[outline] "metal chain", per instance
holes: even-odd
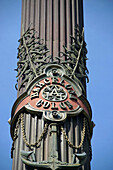
[[[13,157],[13,154],[14,146],[17,136],[19,125],[21,120],[21,127],[23,138],[24,141],[27,146],[31,149],[33,149],[30,147],[37,147],[37,146],[42,140],[44,136],[47,132],[48,126],[48,124],[46,123],[42,133],[39,138],[38,141],[34,142],[36,143],[32,143],[30,144],[27,140],[25,131],[24,120],[24,115],[22,112],[21,115],[20,115],[16,124],[15,130],[14,134],[12,147],[11,152],[11,157]],[[81,141],[79,145],[77,146],[73,145],[69,140],[68,136],[67,136],[65,131],[63,127],[61,127],[61,130],[65,138],[68,143],[68,145],[72,148],[77,149],[81,148],[81,147],[83,144],[85,136],[86,127],[87,125],[87,132],[89,140],[90,138],[90,134],[88,126],[88,123],[85,117],[83,120],[83,127]]]
[[[36,143],[32,143],[30,144],[27,140],[25,131],[24,120],[24,115],[25,114],[21,113],[21,127],[24,143],[25,141],[26,146],[27,146],[32,150],[31,146],[32,147],[37,147],[37,145],[41,142],[44,137],[44,136],[47,132],[48,126],[48,124],[46,123],[42,133],[39,138],[38,141],[34,142]]]
[[[78,149],[81,148],[81,147],[83,144],[85,136],[86,126],[86,119],[84,116],[83,123],[83,127],[81,140],[80,144],[77,146],[73,145],[69,140],[68,136],[67,136],[65,131],[63,127],[61,127],[61,130],[64,136],[64,137],[68,143],[69,146],[74,149]]]
[[[21,119],[20,114],[18,120],[19,121],[17,121],[14,133],[13,141],[15,141],[17,137],[18,130]]]
[[[11,151],[11,158],[13,158],[13,150],[15,149],[14,146],[16,140],[18,136],[18,134],[17,136],[19,126],[21,119],[20,114],[18,120],[19,121],[17,121],[14,133],[12,146]]]

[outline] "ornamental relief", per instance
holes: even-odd
[[[70,111],[76,109],[78,105],[77,102],[77,98],[76,93],[74,89],[71,84],[70,84],[65,80],[59,77],[51,77],[44,79],[37,83],[35,85],[31,92],[31,96],[30,94],[31,100],[32,100],[31,105],[35,102],[35,106],[33,105],[35,107],[37,107],[37,109],[43,110],[47,109],[52,110],[64,111],[65,110]],[[74,102],[74,106],[73,104]]]
[[[78,115],[82,110],[86,111],[84,112],[89,115],[88,109],[87,108],[84,103],[81,99],[82,90],[78,84],[78,82],[74,81],[69,77],[66,74],[64,68],[57,64],[51,64],[45,68],[45,73],[36,78],[35,80],[31,82],[26,91],[23,95],[18,98],[14,105],[13,113],[11,113],[15,116],[23,109],[25,109],[32,112],[37,114],[41,113],[44,117],[48,117],[51,119],[61,119],[63,120],[67,117],[63,117],[61,113],[69,115]]]
[[[45,87],[42,92],[42,97],[47,100],[52,101],[62,101],[66,99],[67,98],[67,94],[64,88],[63,88],[58,85],[48,85],[50,86]]]

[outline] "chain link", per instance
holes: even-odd
[[[28,146],[32,151],[32,147],[38,147],[38,143],[39,145],[40,143],[44,137],[44,136],[47,132],[48,126],[48,124],[46,123],[42,133],[41,134],[38,140],[39,141],[37,141],[34,143],[30,144],[27,140],[26,133],[25,132],[24,119],[24,115],[22,112],[19,116],[18,121],[17,121],[14,133],[12,146],[11,151],[11,158],[13,158],[13,150],[15,149],[14,146],[16,140],[18,136],[17,134],[18,132],[20,121],[21,123],[21,127],[23,138],[24,143],[25,141],[26,146]]]
[[[24,119],[24,115],[22,112],[21,115],[20,115],[16,124],[16,125],[14,133],[13,142],[11,150],[11,157],[13,157],[13,153],[14,147],[15,142],[18,136],[19,135],[17,135],[20,122],[21,122],[21,127],[24,143],[25,141],[26,146],[28,146],[32,151],[32,147],[37,147],[40,143],[44,137],[44,136],[47,132],[48,128],[48,124],[46,123],[42,133],[41,134],[38,140],[39,141],[34,142],[36,143],[32,143],[30,144],[27,140],[27,139],[25,131]],[[90,140],[90,134],[89,130],[88,123],[85,117],[83,119],[83,128],[82,132],[81,141],[79,145],[77,146],[73,145],[69,140],[68,136],[67,136],[65,131],[63,127],[61,127],[61,130],[64,136],[64,137],[68,143],[69,146],[74,149],[78,149],[81,148],[81,147],[83,144],[85,136],[86,130],[87,127],[87,132],[89,140]]]
[[[83,128],[82,132],[81,141],[79,145],[77,146],[73,145],[69,140],[68,136],[67,136],[65,131],[63,127],[61,127],[61,130],[64,136],[64,137],[68,143],[69,146],[74,149],[78,149],[82,147],[80,146],[82,146],[84,141],[86,128],[85,129],[86,123],[86,118],[84,118],[83,121]]]
[[[14,146],[16,140],[18,136],[18,134],[17,136],[19,126],[21,119],[20,114],[18,120],[19,121],[17,121],[14,133],[12,146],[11,151],[11,158],[13,158],[13,150],[15,149]]]
[[[48,124],[46,123],[42,133],[41,134],[38,140],[39,141],[34,142],[36,143],[32,143],[30,144],[27,140],[25,131],[24,120],[24,115],[25,114],[21,113],[21,127],[24,143],[25,141],[26,146],[27,146],[32,150],[31,146],[32,147],[36,147],[39,145],[37,144],[41,144],[40,143],[44,137],[44,136],[47,132],[48,126]]]

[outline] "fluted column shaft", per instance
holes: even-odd
[[[48,54],[52,56],[51,60],[55,61],[57,56],[60,57],[60,52],[65,52],[64,46],[66,46],[69,50],[71,42],[70,35],[74,36],[74,30],[77,24],[82,32],[83,26],[83,0],[22,0],[22,7],[21,30],[22,34],[22,26],[23,24],[25,31],[26,31],[31,23],[31,28],[33,27],[38,33],[39,36],[47,46],[50,51]],[[33,142],[37,140],[43,130],[45,124],[43,119],[41,119],[37,116],[32,117],[30,113],[25,115],[25,123],[26,135],[29,142]],[[81,115],[77,117],[70,118],[65,122],[64,127],[69,138],[74,145],[79,145],[81,139],[82,121]],[[19,128],[18,134],[19,134],[15,144],[15,148],[13,156],[13,163],[12,170],[25,170],[26,168],[20,159],[20,150],[24,150],[28,151],[29,150],[23,142],[21,128]],[[60,141],[58,145],[59,151],[59,158],[61,161],[72,162],[74,150],[68,146],[62,135],[59,141]],[[50,136],[48,135],[46,139],[41,143],[41,147],[35,150],[37,161],[47,160],[49,155],[49,140]],[[90,170],[90,159],[88,154],[88,157],[85,166],[84,166],[78,170]],[[80,151],[84,149],[88,153],[89,144],[87,140],[87,134],[86,136],[83,148]],[[18,92],[18,96],[24,92],[25,88],[24,87]],[[66,57],[61,58],[66,62]],[[19,81],[18,84],[19,87]]]

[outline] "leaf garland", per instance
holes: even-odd
[[[47,60],[48,58],[50,61],[51,57],[52,56],[46,56],[49,51],[46,46],[43,42],[43,40],[39,38],[38,34],[37,33],[33,28],[31,29],[30,30],[30,25],[29,27],[25,33],[24,32],[22,36],[19,40],[20,44],[18,48],[18,53],[17,58],[19,58],[19,61],[17,63],[17,69],[14,69],[18,72],[17,77],[18,78],[17,83],[21,78],[21,83],[18,89],[16,84],[16,87],[19,91],[25,84],[27,88],[27,86],[33,79],[42,73],[41,67],[46,64],[48,63]]]
[[[59,60],[60,64],[64,66],[67,72],[68,76],[70,76],[74,79],[76,76],[79,79],[83,78],[87,78],[87,82],[89,82],[88,76],[87,75],[89,72],[86,66],[86,62],[87,58],[86,55],[87,53],[86,44],[84,40],[84,27],[81,34],[81,31],[80,33],[79,27],[78,25],[75,29],[75,37],[71,36],[70,36],[72,43],[70,46],[70,49],[69,49],[65,46],[63,46],[65,51],[66,52],[61,52],[60,55],[61,53],[60,57],[55,57]],[[65,61],[61,58],[66,57],[66,61]]]

